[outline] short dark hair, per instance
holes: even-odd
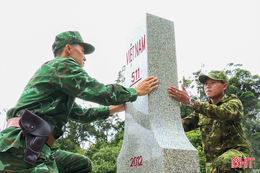
[[[58,49],[54,52],[54,57],[58,57],[59,56],[63,53],[65,46],[62,47]]]
[[[59,56],[63,53],[65,46],[62,47],[58,49],[54,52],[54,57],[58,57]],[[75,47],[80,44],[71,44],[71,46]]]

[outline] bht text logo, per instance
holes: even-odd
[[[245,168],[248,168],[249,165],[249,168],[252,168],[252,161],[253,161],[256,159],[252,157],[247,157],[249,158],[245,158],[243,162],[242,159],[243,158],[232,158],[231,161],[231,168],[242,168],[242,166],[243,164]]]

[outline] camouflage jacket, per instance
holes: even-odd
[[[52,133],[55,138],[59,138],[62,134],[62,128],[67,122],[70,119],[84,123],[93,121],[98,119],[107,118],[109,115],[109,110],[108,105],[116,105],[124,103],[128,101],[135,101],[137,98],[137,94],[134,88],[124,88],[123,86],[116,84],[105,85],[100,83],[95,79],[90,77],[81,66],[79,66],[73,58],[62,58],[56,57],[56,58],[45,63],[40,68],[33,76],[28,83],[23,92],[15,107],[11,109],[7,112],[7,119],[15,117],[20,117],[25,109],[27,109],[33,112],[55,126],[53,133]],[[79,105],[74,102],[76,97],[84,100],[93,102],[104,105],[106,106],[104,107],[84,109]],[[15,142],[18,136],[18,132],[13,133],[6,129],[9,133],[5,135],[5,130],[0,133],[0,142],[11,139]],[[0,151],[6,150],[8,146],[4,147],[0,145]]]
[[[229,149],[234,148],[241,148],[246,150],[244,151],[250,151],[250,145],[244,136],[242,128],[243,108],[241,101],[234,95],[232,94],[228,98],[225,94],[216,106],[210,103],[204,103],[197,100],[197,107],[195,111],[190,115],[182,119],[183,126],[186,133],[199,127],[201,132],[202,143],[207,162],[211,161]]]

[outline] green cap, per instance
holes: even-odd
[[[204,84],[207,78],[209,78],[215,80],[220,80],[224,82],[224,83],[228,83],[228,79],[229,80],[227,76],[225,75],[223,71],[220,71],[215,70],[211,71],[208,75],[203,75],[199,76],[199,81]]]
[[[55,37],[55,41],[52,46],[53,53],[60,48],[68,44],[76,44],[80,43],[83,44],[85,52],[83,53],[86,54],[91,54],[95,49],[93,45],[84,42],[79,32],[77,31],[68,31],[61,33]]]

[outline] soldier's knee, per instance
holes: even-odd
[[[241,168],[232,168],[231,165],[231,158],[227,157],[221,157],[221,156],[217,158],[212,162],[211,166],[212,172],[213,173],[241,173],[245,172],[245,170]]]

